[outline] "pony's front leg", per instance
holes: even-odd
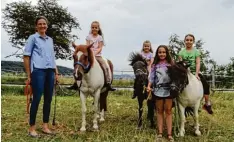
[[[97,121],[99,110],[99,106],[100,92],[102,90],[99,89],[95,92],[94,97],[94,116],[93,123],[93,127],[96,131],[98,128],[98,121]]]
[[[185,113],[184,115],[185,111],[185,107],[184,107],[179,103],[180,114],[181,122],[179,135],[183,137],[185,133],[185,127],[184,129],[185,126],[184,125],[186,120],[185,119]]]
[[[105,121],[104,116],[104,114],[105,112],[103,108],[100,113],[100,121],[103,122]]]
[[[143,104],[144,98],[143,98],[139,96],[138,97],[138,101],[139,109],[138,107],[139,112],[138,123],[138,128],[136,129],[141,129],[142,125],[142,118],[143,108]]]
[[[82,128],[81,126],[80,131],[86,131],[86,110],[87,112],[86,103],[86,97],[84,93],[80,91],[80,96],[82,108]]]
[[[201,133],[199,129],[199,125],[200,127],[199,123],[199,119],[198,116],[199,118],[198,112],[200,104],[200,101],[197,101],[199,102],[195,105],[194,110],[194,114],[195,120],[194,118],[195,122],[195,126],[194,124],[195,129],[195,133],[198,137],[199,135],[200,137]]]

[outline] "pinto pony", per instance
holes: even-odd
[[[91,48],[93,44],[87,45],[78,45],[78,46],[73,43],[72,46],[76,49],[74,55],[73,54],[74,62],[74,76],[79,89],[82,108],[82,125],[80,129],[80,131],[86,131],[86,110],[87,112],[86,103],[86,99],[90,94],[94,99],[94,111],[93,126],[94,130],[98,130],[98,122],[97,120],[99,116],[99,112],[101,112],[100,115],[100,121],[104,121],[104,112],[107,108],[107,103],[106,105],[107,100],[108,90],[104,85],[104,75],[103,71],[101,67],[95,58],[94,54]],[[109,71],[112,72],[112,81],[113,79],[113,66],[111,62],[112,61],[106,60],[106,63],[109,64]]]
[[[168,73],[172,83],[171,86],[171,94],[175,97],[178,104],[180,115],[181,121],[179,134],[180,136],[184,136],[185,132],[184,126],[185,122],[185,112],[188,108],[192,108],[195,120],[195,134],[199,136],[201,133],[199,129],[198,112],[198,108],[199,110],[200,103],[203,97],[203,87],[201,81],[198,80],[195,75],[192,74],[188,68],[189,67],[186,62],[182,61],[180,61],[168,67]]]

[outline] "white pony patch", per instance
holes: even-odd
[[[201,133],[199,129],[199,123],[198,116],[199,118],[198,112],[198,108],[199,110],[200,103],[203,97],[203,87],[201,81],[199,81],[196,77],[196,76],[189,72],[188,75],[189,84],[185,87],[182,93],[177,98],[180,111],[181,124],[180,129],[180,136],[184,136],[185,132],[184,126],[185,122],[185,108],[188,107],[192,107],[194,111],[195,129],[195,134],[199,136]]]

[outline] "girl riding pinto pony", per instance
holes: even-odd
[[[186,48],[182,49],[179,53],[179,59],[181,60],[188,61],[186,62],[190,65],[189,69],[190,68],[191,73],[195,74],[196,77],[200,80],[201,80],[203,87],[204,93],[205,103],[203,107],[209,114],[213,114],[212,107],[211,109],[211,104],[209,100],[210,89],[209,85],[204,77],[200,72],[200,68],[201,58],[200,59],[201,53],[197,49],[193,47],[194,41],[195,43],[195,39],[194,35],[190,34],[187,34],[184,39],[184,41]]]
[[[102,30],[101,31],[100,25],[98,21],[93,21],[91,25],[91,30],[90,34],[86,37],[86,44],[89,45],[93,43],[93,45],[91,49],[94,51],[95,57],[96,59],[99,63],[104,71],[105,81],[105,83],[109,91],[113,91],[117,90],[113,88],[111,86],[111,77],[110,73],[108,69],[108,66],[106,62],[102,57],[102,53],[103,43],[104,43]],[[75,81],[74,84],[70,87],[67,88],[69,89],[78,89],[77,83]]]

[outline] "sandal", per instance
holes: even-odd
[[[54,133],[48,129],[46,132],[43,128],[42,131],[44,134],[51,135],[55,135],[55,133]]]
[[[162,133],[159,133],[156,137],[156,142],[161,142],[162,140]]]
[[[33,134],[32,132],[28,132],[28,136],[32,137],[33,138],[40,138],[40,135],[36,133]]]
[[[168,135],[168,138],[169,142],[174,142],[174,140],[172,136],[173,135]]]

